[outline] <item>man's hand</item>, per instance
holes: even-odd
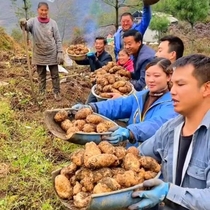
[[[25,18],[21,18],[19,21],[20,27],[23,29],[25,29],[27,24],[27,20]]]
[[[94,52],[89,52],[85,55],[87,55],[88,59],[90,59],[94,61],[96,60],[96,56]]]
[[[115,99],[123,96],[119,93],[107,93],[107,95],[111,96],[111,99]]]
[[[121,142],[128,140],[130,137],[130,131],[126,128],[121,127],[117,127],[117,130],[116,127],[113,128],[109,129],[109,131],[115,131],[110,135],[112,136],[105,136],[104,135],[103,140],[107,140],[108,141],[112,144],[117,145]]]
[[[143,199],[138,203],[134,204],[130,206],[129,207],[130,210],[140,209],[144,209],[153,207],[165,199],[165,198],[168,193],[169,187],[169,183],[166,183],[159,179],[151,179],[143,182],[143,186],[146,188],[152,188],[149,190],[141,191],[137,191],[132,194],[132,197],[139,197]]]
[[[58,65],[62,65],[64,62],[64,57],[62,52],[58,52],[57,55],[57,61]]]

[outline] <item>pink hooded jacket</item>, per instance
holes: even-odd
[[[117,64],[121,66],[130,72],[133,72],[134,71],[134,67],[133,62],[130,58],[124,65],[120,64],[118,60],[117,63]]]

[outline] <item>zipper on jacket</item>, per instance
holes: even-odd
[[[157,105],[159,105],[166,102],[170,102],[172,100],[167,100],[169,101],[163,101],[165,102],[161,101],[163,102],[159,102],[150,106],[145,112],[143,116],[140,117],[142,118],[140,118],[142,123],[142,121],[144,121],[145,116],[148,111],[152,108]]]
[[[143,122],[145,117],[145,116],[150,109],[157,105],[162,104],[166,102],[170,102],[170,100],[166,101],[161,101],[157,103],[156,103],[151,106],[145,111],[143,116],[141,116],[141,111],[140,114],[139,111],[137,110],[135,115],[134,116],[134,120],[133,120],[135,124],[136,122],[136,118],[138,114],[139,113],[140,117],[139,120],[140,118],[140,122]]]

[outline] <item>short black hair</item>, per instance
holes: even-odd
[[[142,34],[138,31],[134,29],[131,29],[129,30],[125,32],[124,31],[123,38],[131,36],[133,36],[135,41],[138,42],[142,42],[143,36],[142,38]]]
[[[198,80],[199,85],[202,85],[207,82],[210,81],[210,57],[200,54],[192,54],[194,55],[190,55],[180,58],[172,64],[171,69],[172,67],[175,71],[176,68],[183,67],[188,65],[192,65],[194,68],[192,75]]]
[[[39,2],[38,4],[38,8],[39,8],[44,5],[45,6],[49,9],[49,7],[48,3],[44,2]]]
[[[134,18],[132,14],[128,12],[123,13],[120,17],[120,21],[122,18],[122,17],[126,16],[130,16],[131,20],[133,21]]]
[[[95,41],[98,40],[103,40],[105,46],[106,44],[107,46],[107,39],[105,37],[101,36],[97,36],[95,39]]]
[[[167,41],[169,42],[169,52],[175,51],[176,53],[176,59],[177,59],[183,56],[184,50],[184,44],[183,42],[179,37],[171,35],[167,35],[169,36],[165,36],[160,39],[160,42]]]

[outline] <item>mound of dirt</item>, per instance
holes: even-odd
[[[11,51],[15,52],[19,51],[23,52],[23,48],[17,43],[15,42],[13,38],[6,34],[3,28],[0,28],[0,51]]]

